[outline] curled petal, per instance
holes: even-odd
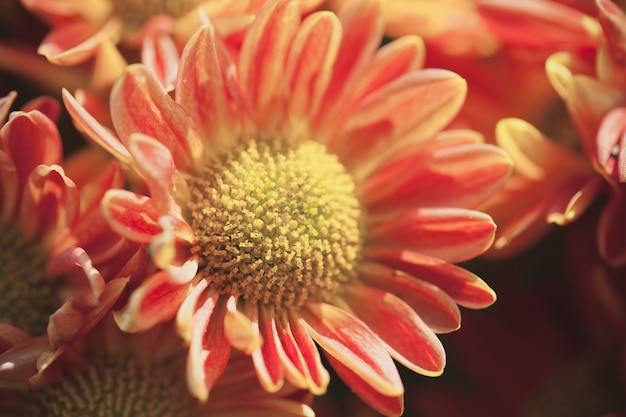
[[[330,380],[330,376],[328,372],[324,367],[322,363],[319,351],[301,320],[293,313],[289,313],[289,321],[290,329],[292,333],[294,342],[302,355],[303,362],[306,367],[306,371],[309,389],[314,393],[320,395],[325,393]]]
[[[338,308],[327,304],[310,302],[301,311],[302,322],[313,338],[326,352],[351,369],[375,390],[386,396],[398,396],[403,394],[403,386],[395,364],[378,338],[365,324],[353,316]]]
[[[0,354],[0,388],[19,389],[30,389],[28,379],[37,374],[38,370],[36,365],[39,358],[51,349],[46,336],[30,339]]]
[[[102,210],[110,225],[115,231],[124,237],[132,241],[140,243],[150,243],[153,238],[162,232],[162,228],[158,222],[161,214],[154,204],[153,200],[148,197],[139,195],[126,190],[109,190],[104,196],[102,203]]]
[[[183,285],[170,283],[168,274],[162,271],[154,274],[147,278],[132,294],[127,305],[118,311],[114,312],[114,317],[119,327],[126,332],[134,332],[146,330],[151,328],[157,324],[172,319],[176,314],[178,309],[185,299],[189,292],[190,288],[190,284]]]
[[[264,389],[269,392],[278,392],[283,385],[284,381],[284,367],[283,363],[284,355],[277,332],[274,318],[266,312],[265,307],[261,306],[258,309],[257,324],[263,341],[262,345],[251,353],[260,382]]]
[[[0,323],[0,354],[1,354],[11,348],[30,339],[32,337],[27,333],[19,328],[6,323]]]
[[[437,376],[441,374],[445,365],[445,353],[441,342],[413,309],[399,298],[389,293],[363,285],[344,285],[345,291],[342,295],[342,299],[346,301],[352,312],[380,337],[385,344],[392,357],[415,372],[429,376]]]

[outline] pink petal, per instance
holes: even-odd
[[[619,107],[609,111],[603,118],[597,134],[597,155],[598,161],[604,170],[604,175],[611,177],[616,170],[620,182],[626,182],[626,161],[622,157],[621,153],[626,145],[626,107]]]
[[[314,394],[321,395],[326,392],[330,377],[328,372],[323,366],[318,349],[307,330],[299,318],[294,313],[290,313],[288,322],[290,326],[291,333],[297,348],[302,355],[303,363],[306,367],[306,374],[309,388]]]
[[[24,186],[25,181],[34,169],[41,164],[49,165],[61,163],[62,153],[61,140],[56,126],[49,118],[39,111],[26,112],[13,112],[10,121],[5,124],[0,131],[3,150],[9,155],[16,167],[20,181],[20,188]]]
[[[432,330],[438,333],[446,333],[459,329],[461,322],[460,312],[456,303],[442,290],[437,286],[401,272],[378,264],[364,264],[359,273],[359,281],[376,288],[394,294],[411,307]]]
[[[342,310],[338,308],[327,304],[310,302],[300,311],[301,321],[307,329],[313,339],[328,353],[342,363],[350,368],[376,390],[384,395],[397,396],[403,394],[403,387],[396,366],[377,336],[363,322]]]
[[[342,295],[342,299],[347,302],[352,312],[370,328],[385,344],[392,357],[413,371],[428,376],[437,376],[441,374],[445,365],[445,354],[442,344],[436,336],[413,309],[399,298],[389,293],[363,285],[343,285],[345,291]]]
[[[0,323],[0,354],[17,345],[31,339],[30,335],[21,329],[6,323]]]
[[[268,2],[261,10],[248,32],[241,48],[239,67],[239,73],[242,91],[248,102],[252,107],[253,117],[256,124],[262,130],[273,129],[281,123],[285,104],[282,102],[289,92],[287,83],[283,80],[287,56],[300,22],[300,14],[297,2],[280,0],[273,2]]]
[[[214,29],[211,25],[207,25],[194,34],[187,44],[183,52],[175,92],[176,101],[185,109],[195,123],[202,135],[207,147],[217,148],[230,146],[233,138],[239,130],[239,109],[236,103],[228,94],[224,72],[228,71],[225,67],[228,59],[220,44],[216,42]]]
[[[127,166],[131,165],[131,157],[125,146],[96,120],[66,89],[62,91],[64,103],[72,119],[78,130],[82,132],[121,162]]]
[[[79,213],[79,193],[73,182],[65,176],[61,168],[55,165],[51,166],[40,165],[32,172],[24,192],[22,204],[20,208],[20,223],[25,236],[29,239],[33,239],[37,236],[65,232],[67,227],[73,224]]]
[[[138,64],[128,66],[125,73],[117,82],[111,92],[111,115],[113,123],[122,141],[128,143],[129,138],[132,133],[142,133],[158,140],[170,150],[177,168],[186,172],[197,172],[202,154],[201,140],[193,122],[183,109],[169,96],[154,76],[145,66]]]
[[[321,100],[329,82],[341,39],[341,26],[335,15],[329,12],[320,12],[307,17],[303,22],[294,40],[288,57],[286,70],[291,92],[288,96],[290,101],[289,106],[289,114],[299,117],[309,118],[317,112],[321,103]]]
[[[49,96],[41,96],[30,100],[22,106],[21,110],[25,112],[38,111],[45,115],[48,119],[54,123],[57,123],[60,115],[61,110],[59,102],[56,99]]]
[[[438,286],[460,305],[471,308],[484,308],[495,302],[496,296],[493,290],[482,280],[471,272],[452,264],[413,252],[389,249],[372,249],[365,252],[363,256],[367,259],[375,260],[392,268],[396,268],[420,279]]]
[[[478,3],[478,10],[489,26],[501,39],[519,46],[557,50],[576,48],[592,48],[597,44],[596,37],[600,29],[597,24],[590,16],[586,15],[571,7],[554,2],[539,0],[526,0],[522,2],[512,2],[504,0],[483,0]]]
[[[456,145],[448,146],[446,138],[440,137],[425,145],[420,151],[408,154],[401,160],[394,159],[394,164],[385,164],[360,184],[357,191],[367,209],[374,213],[405,210],[417,207],[455,207],[472,208],[484,201],[500,188],[511,172],[512,161],[506,153],[493,145],[481,144]]]
[[[385,395],[373,388],[371,384],[355,373],[351,367],[344,364],[331,355],[326,355],[329,362],[342,380],[366,403],[375,410],[385,416],[390,417],[402,416],[404,409],[404,398],[402,394],[390,396]]]
[[[230,356],[231,347],[224,333],[225,298],[216,293],[204,302],[195,312],[191,324],[190,344],[187,365],[187,380],[192,394],[201,401],[207,401],[210,392],[223,372]]]
[[[368,246],[377,247],[385,247],[410,250],[453,263],[462,262],[480,255],[490,247],[494,238],[496,227],[491,217],[484,213],[472,210],[452,208],[422,208],[401,213],[389,219],[383,220],[371,228],[367,235]]]
[[[412,140],[427,138],[442,129],[458,112],[465,99],[467,87],[466,81],[454,73],[444,70],[428,69],[409,73],[396,79],[363,98],[352,111],[341,130],[337,133],[336,140],[330,144],[330,148],[338,153],[344,162],[351,166],[368,156],[378,156],[392,144],[410,135]]]
[[[132,293],[128,303],[125,307],[114,313],[115,319],[121,329],[127,332],[133,332],[146,330],[151,328],[157,324],[167,321],[175,317],[177,311],[189,292],[190,288],[190,284],[180,285],[170,283],[167,273],[161,271],[150,276]]]

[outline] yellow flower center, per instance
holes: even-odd
[[[38,391],[27,392],[21,402],[21,415],[33,417],[84,417],[88,416],[109,417],[186,417],[196,416],[198,402],[189,394],[184,378],[184,373],[179,372],[180,362],[148,363],[141,362],[133,357],[98,357],[78,373],[70,374]]]
[[[175,18],[181,17],[192,10],[199,5],[206,2],[208,0],[110,0],[113,7],[113,13],[123,22],[124,32],[128,34],[134,33],[142,27],[152,17],[162,14],[169,15]]]
[[[44,272],[48,254],[45,248],[35,243],[25,241],[20,228],[12,225],[0,225],[0,322],[7,323],[18,327],[32,335],[40,335],[46,332],[49,317],[62,303],[61,291],[63,286],[62,279],[46,277]]]
[[[191,194],[190,213],[198,244],[194,250],[200,261],[200,276],[208,280],[210,287],[220,292],[240,296],[249,301],[272,305],[276,308],[300,306],[307,300],[324,300],[336,292],[340,284],[353,278],[355,265],[361,250],[360,205],[354,194],[355,186],[352,178],[335,156],[327,153],[323,145],[313,142],[307,142],[297,145],[253,140],[246,145],[235,149],[229,156],[209,165],[203,176],[189,180]]]

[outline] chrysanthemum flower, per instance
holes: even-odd
[[[150,197],[122,190],[107,192],[102,206],[113,228],[128,239],[148,244],[154,261],[163,270],[151,276],[131,295],[129,303],[116,316],[125,331],[141,331],[176,317],[180,333],[190,344],[188,375],[193,395],[205,400],[225,366],[232,346],[252,355],[261,384],[269,391],[279,390],[285,380],[319,394],[325,391],[329,378],[313,341],[322,347],[335,370],[363,399],[385,415],[401,414],[403,387],[392,358],[423,375],[440,375],[445,364],[444,349],[435,334],[455,330],[461,325],[457,304],[473,308],[487,307],[496,299],[492,290],[475,275],[453,264],[479,255],[491,245],[495,227],[489,216],[471,209],[496,191],[510,172],[509,156],[470,131],[441,131],[461,107],[467,87],[463,79],[446,70],[420,70],[424,51],[418,37],[401,38],[378,50],[383,32],[377,4],[362,1],[339,16],[325,11],[302,18],[296,1],[269,1],[248,32],[236,62],[231,62],[210,25],[201,29],[185,47],[173,100],[143,65],[132,65],[111,91],[112,120],[118,139],[101,127],[66,91],[63,98],[77,126],[145,179]]]
[[[109,316],[88,334],[76,340],[39,366],[42,379],[47,381],[38,389],[0,390],[0,407],[3,417],[39,416],[44,417],[79,416],[221,417],[253,416],[292,417],[313,417],[314,413],[306,404],[308,398],[292,388],[276,394],[269,394],[260,388],[255,376],[250,359],[243,354],[231,359],[230,369],[215,390],[217,395],[206,403],[201,403],[189,393],[184,372],[180,372],[185,360],[185,347],[171,325],[157,326],[149,332],[138,334],[122,333]],[[33,368],[38,357],[30,357]]]
[[[0,99],[0,121],[8,120],[0,130],[0,294],[0,354],[9,346],[25,340],[25,335],[35,336],[46,335],[50,349],[70,339],[83,328],[91,326],[111,307],[119,296],[132,269],[139,265],[142,251],[137,252],[137,244],[127,242],[109,228],[99,209],[99,202],[108,186],[120,187],[123,182],[120,169],[112,165],[79,190],[75,183],[66,176],[61,164],[62,151],[59,134],[53,121],[59,113],[59,103],[44,97],[27,104],[21,111],[9,112],[16,95],[12,93]],[[12,361],[13,356],[9,352],[0,355],[0,386],[10,385],[18,379],[9,368],[1,365]]]
[[[493,216],[500,226],[494,247],[509,252],[516,251],[535,241],[546,229],[544,221],[564,225],[577,219],[599,195],[608,195],[609,199],[601,216],[598,229],[598,247],[605,260],[616,266],[626,264],[626,244],[622,214],[626,201],[622,163],[623,103],[625,99],[622,34],[626,32],[626,19],[620,9],[608,0],[597,0],[599,18],[595,23],[602,31],[591,54],[582,47],[555,53],[546,62],[547,75],[554,88],[567,105],[569,119],[575,128],[564,132],[570,137],[565,142],[577,143],[578,152],[571,152],[551,142],[534,127],[520,120],[503,120],[498,128],[498,142],[511,154],[518,168],[512,177],[515,182],[505,186],[492,201],[483,208]],[[556,22],[561,18],[557,8],[544,7],[543,20]],[[493,9],[497,6],[508,12],[509,7],[491,0]],[[529,27],[522,24],[516,29],[521,33],[530,33]],[[523,18],[520,22],[532,22],[531,18]],[[526,208],[515,201],[526,201]],[[534,17],[536,12],[532,9],[528,13]],[[595,24],[586,24],[582,31]],[[566,20],[563,26],[568,27],[571,23]]]
[[[174,82],[179,58],[179,49],[201,24],[201,13],[211,18],[220,36],[240,36],[263,4],[263,0],[181,0],[177,1],[157,0],[126,1],[121,0],[21,0],[24,6],[39,15],[53,27],[50,33],[43,39],[38,52],[57,65],[75,65],[97,56],[93,78],[95,87],[107,86],[119,76],[126,64],[113,45],[119,44],[132,49],[141,48],[141,61],[152,69],[164,85],[169,86]],[[303,6],[309,11],[320,4],[322,0],[302,0]]]

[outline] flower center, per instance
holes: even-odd
[[[323,145],[313,142],[307,142],[294,146],[276,142],[253,141],[245,146],[238,148],[227,157],[209,166],[203,176],[189,180],[192,198],[189,207],[198,245],[193,249],[200,261],[200,276],[208,280],[213,289],[279,308],[303,305],[306,300],[324,300],[336,292],[339,284],[353,279],[355,264],[361,250],[360,205],[354,194],[355,186],[352,178],[335,156],[327,153]]]
[[[8,225],[0,225],[0,322],[7,323],[20,328],[32,335],[40,335],[45,333],[49,317],[62,303],[60,292],[62,285],[61,279],[48,280],[44,273],[47,259],[47,250],[40,245],[25,241],[19,227]]]
[[[198,403],[188,392],[183,373],[175,371],[169,363],[141,363],[136,358],[120,357],[104,357],[93,361],[78,373],[69,375],[41,390],[28,392],[23,401],[24,415],[35,417],[83,417],[88,416],[111,417],[191,417]]]
[[[197,6],[207,1],[205,0],[110,0],[113,6],[113,13],[120,18],[123,23],[124,33],[133,33],[138,30],[151,18],[157,15],[164,14],[177,18],[182,16],[191,11]]]

